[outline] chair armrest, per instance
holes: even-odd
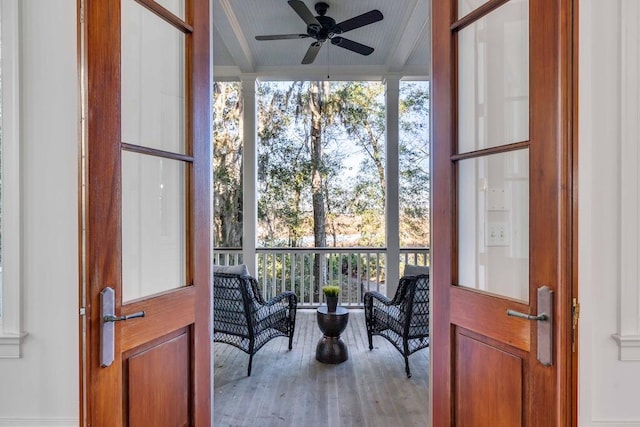
[[[297,297],[295,293],[291,291],[286,291],[274,297],[267,301],[265,301],[263,297],[257,281],[254,277],[249,277],[249,279],[254,298],[258,305],[263,306],[271,306],[279,303],[286,298],[289,308],[293,309],[297,309]]]
[[[284,305],[294,309],[297,307],[297,297],[295,293],[291,291],[286,291],[274,297],[268,301],[263,301],[261,305],[266,306],[271,306],[277,304]]]
[[[270,300],[258,305],[252,315],[255,327],[259,330],[266,328],[279,323],[286,319],[289,322],[293,322],[295,319],[297,304],[297,296],[292,292],[288,291],[278,295]]]
[[[257,317],[263,318],[284,309],[288,309],[290,313],[295,311],[297,307],[297,297],[294,292],[288,291],[282,293],[267,301],[264,301],[257,306],[255,313],[261,315]],[[262,313],[266,312],[266,314]]]
[[[364,296],[364,302],[365,318],[370,325],[374,318],[374,307],[382,307],[380,306],[388,307],[394,304],[394,301],[388,298],[382,294],[376,291],[367,291]]]
[[[391,305],[395,302],[382,294],[376,291],[370,291],[365,293],[364,297],[364,301],[365,307],[378,303],[380,303],[387,306]]]

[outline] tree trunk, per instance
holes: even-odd
[[[314,237],[314,247],[326,247],[325,218],[325,208],[323,188],[322,153],[322,111],[323,93],[326,88],[322,87],[320,82],[313,82],[310,86],[310,95],[309,99],[311,115],[311,135],[310,139],[311,145],[312,185],[313,223]],[[320,287],[326,283],[326,272],[324,266],[325,254],[316,254],[313,267],[314,277],[314,296],[319,298]],[[325,81],[324,85],[329,85]]]

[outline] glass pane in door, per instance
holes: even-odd
[[[457,15],[458,19],[459,19],[486,3],[489,0],[458,0],[458,4]]]
[[[186,285],[186,238],[185,189],[186,169],[185,162],[124,151],[122,151],[122,284],[123,301],[128,301]]]
[[[173,26],[133,0],[122,1],[121,69],[121,125],[123,142],[187,155],[185,127],[186,120],[185,71],[185,35]]]
[[[171,12],[175,15],[185,21],[185,0],[156,0],[156,2]]]
[[[513,0],[459,31],[458,36],[458,152],[463,153],[485,148],[529,140],[529,17],[527,0]]]
[[[468,287],[528,302],[529,273],[529,155],[528,149],[519,150],[458,161],[458,282],[460,286]]]

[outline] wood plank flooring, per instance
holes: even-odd
[[[264,346],[254,357],[251,377],[246,376],[249,355],[227,344],[214,343],[214,426],[219,427],[269,427],[273,426],[310,427],[377,427],[398,426],[407,427],[428,426],[429,377],[429,348],[413,354],[409,359],[412,375],[409,380],[405,375],[403,357],[389,342],[380,337],[373,337],[374,349],[369,352],[363,310],[350,309],[349,324],[342,337],[348,348],[349,360],[337,365],[324,364],[315,360],[315,347],[322,335],[316,324],[316,310],[298,310],[292,351],[287,351],[287,338],[276,338]]]

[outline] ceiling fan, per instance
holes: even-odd
[[[338,35],[373,23],[383,19],[382,13],[376,9],[338,23],[331,17],[325,16],[329,6],[327,3],[321,2],[316,3],[314,7],[319,16],[314,16],[302,0],[289,0],[288,3],[307,25],[307,32],[298,34],[269,35],[255,36],[256,40],[264,41],[267,40],[283,40],[288,39],[311,38],[315,39],[308,49],[302,61],[302,64],[311,64],[315,59],[320,49],[325,41],[330,40],[332,44],[363,55],[369,55],[375,50],[373,48]]]

